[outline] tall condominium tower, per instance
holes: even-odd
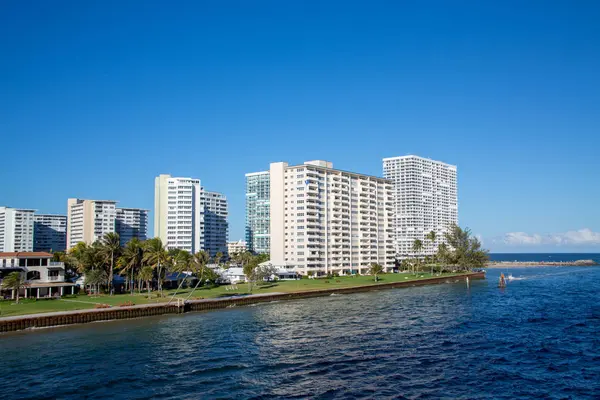
[[[381,264],[387,271],[394,267],[395,255],[393,239],[393,203],[391,182],[382,178],[333,169],[332,163],[318,160],[306,162],[302,165],[290,166],[286,162],[271,163],[270,168],[270,254],[272,264],[293,267],[299,272],[305,274],[312,272],[317,274],[338,273],[365,273],[372,263]]]
[[[34,237],[34,214],[35,210],[25,209],[21,209],[6,207],[0,207],[0,252],[29,252],[33,251]]]
[[[270,171],[262,171],[264,172],[249,173],[245,175],[246,179],[246,228],[245,237],[248,250],[258,253],[270,253]]]
[[[35,214],[34,217],[34,242],[33,251],[38,252],[49,252],[64,251],[66,250],[67,232],[67,216],[63,215]]]
[[[126,245],[131,239],[136,238],[143,241],[147,239],[148,211],[144,209],[134,208],[116,208],[116,231],[120,237],[120,241],[122,246]]]
[[[73,198],[69,198],[67,206],[67,249],[71,249],[80,242],[84,242],[90,244],[100,239],[107,233],[112,233],[116,231],[116,201],[106,200],[88,200]]]
[[[202,188],[200,200],[201,208],[200,214],[201,216],[200,232],[201,242],[201,249],[207,251],[211,257],[215,256],[218,251],[222,253],[227,256],[228,250],[227,246],[228,236],[228,225],[227,218],[228,214],[227,199],[223,194],[219,193],[206,191]]]
[[[399,257],[403,258],[414,255],[413,246],[415,239],[422,240],[424,247],[423,254],[433,254],[439,244],[445,242],[444,235],[450,225],[458,223],[457,170],[456,166],[412,155],[383,159],[384,177],[390,179],[394,185],[395,236],[396,240],[396,250]],[[432,231],[436,232],[437,238],[434,244],[425,236]]]
[[[201,249],[200,213],[201,209],[200,205],[201,193],[200,180],[191,178],[179,178],[164,174],[162,174],[155,178],[155,198],[154,235],[162,240],[163,244],[169,249],[180,249],[195,253]]]

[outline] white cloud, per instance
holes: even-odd
[[[507,245],[526,245],[524,246],[536,245],[600,245],[600,232],[595,232],[587,228],[586,228],[575,231],[568,231],[568,232],[543,235],[535,233],[533,234],[528,234],[524,232],[511,232],[504,235],[502,242]]]

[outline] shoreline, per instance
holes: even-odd
[[[503,261],[489,262],[486,266],[486,268],[494,269],[495,268],[508,268],[537,267],[587,267],[598,266],[599,264],[593,260],[578,260],[574,261],[558,261],[554,262],[550,261]]]
[[[169,314],[179,314],[198,311],[209,311],[266,302],[328,296],[332,294],[344,294],[409,287],[449,283],[464,281],[468,278],[473,279],[485,279],[485,272],[473,272],[457,275],[387,283],[377,283],[344,288],[336,288],[282,293],[280,292],[197,300],[190,300],[184,304],[180,303],[147,304],[123,307],[117,307],[82,310],[64,311],[14,316],[0,318],[0,333],[27,330],[31,331],[37,328],[45,328],[112,320],[141,318],[151,316]]]

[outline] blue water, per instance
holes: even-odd
[[[560,261],[565,262],[581,260],[594,260],[600,263],[600,254],[596,253],[492,253],[489,258],[493,261],[524,261],[522,262],[541,261],[556,262]]]
[[[263,399],[316,398],[505,399],[528,398],[553,399],[600,399],[600,267],[556,267],[503,270],[522,280],[511,281],[506,289],[497,289],[498,270],[490,270],[487,281],[472,281],[469,289],[465,283],[459,283],[336,296],[229,309],[222,311],[93,324],[0,335],[0,399],[187,399],[210,398]]]

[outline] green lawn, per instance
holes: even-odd
[[[70,296],[62,299],[21,299],[19,304],[15,304],[13,300],[6,300],[0,301],[0,317],[59,311],[77,310],[94,308],[98,304],[106,304],[114,306],[129,302],[136,304],[144,304],[164,302],[169,301],[176,290],[164,290],[164,297],[158,297],[158,292],[153,292],[149,299],[146,292],[132,295],[127,294],[91,296],[85,295]],[[252,294],[280,292],[288,292],[342,288],[375,284],[373,276],[355,276],[353,277],[342,277],[327,279],[304,279],[292,281],[281,281],[253,287]],[[191,294],[189,299],[212,298],[250,294],[247,283],[236,285],[226,285],[215,287],[203,287],[196,289],[192,295],[191,290],[187,288],[179,290],[175,298],[186,299]],[[381,274],[377,283],[387,283],[426,279],[432,276],[429,272],[416,275],[412,274]],[[448,277],[458,275],[449,273],[442,275]]]

